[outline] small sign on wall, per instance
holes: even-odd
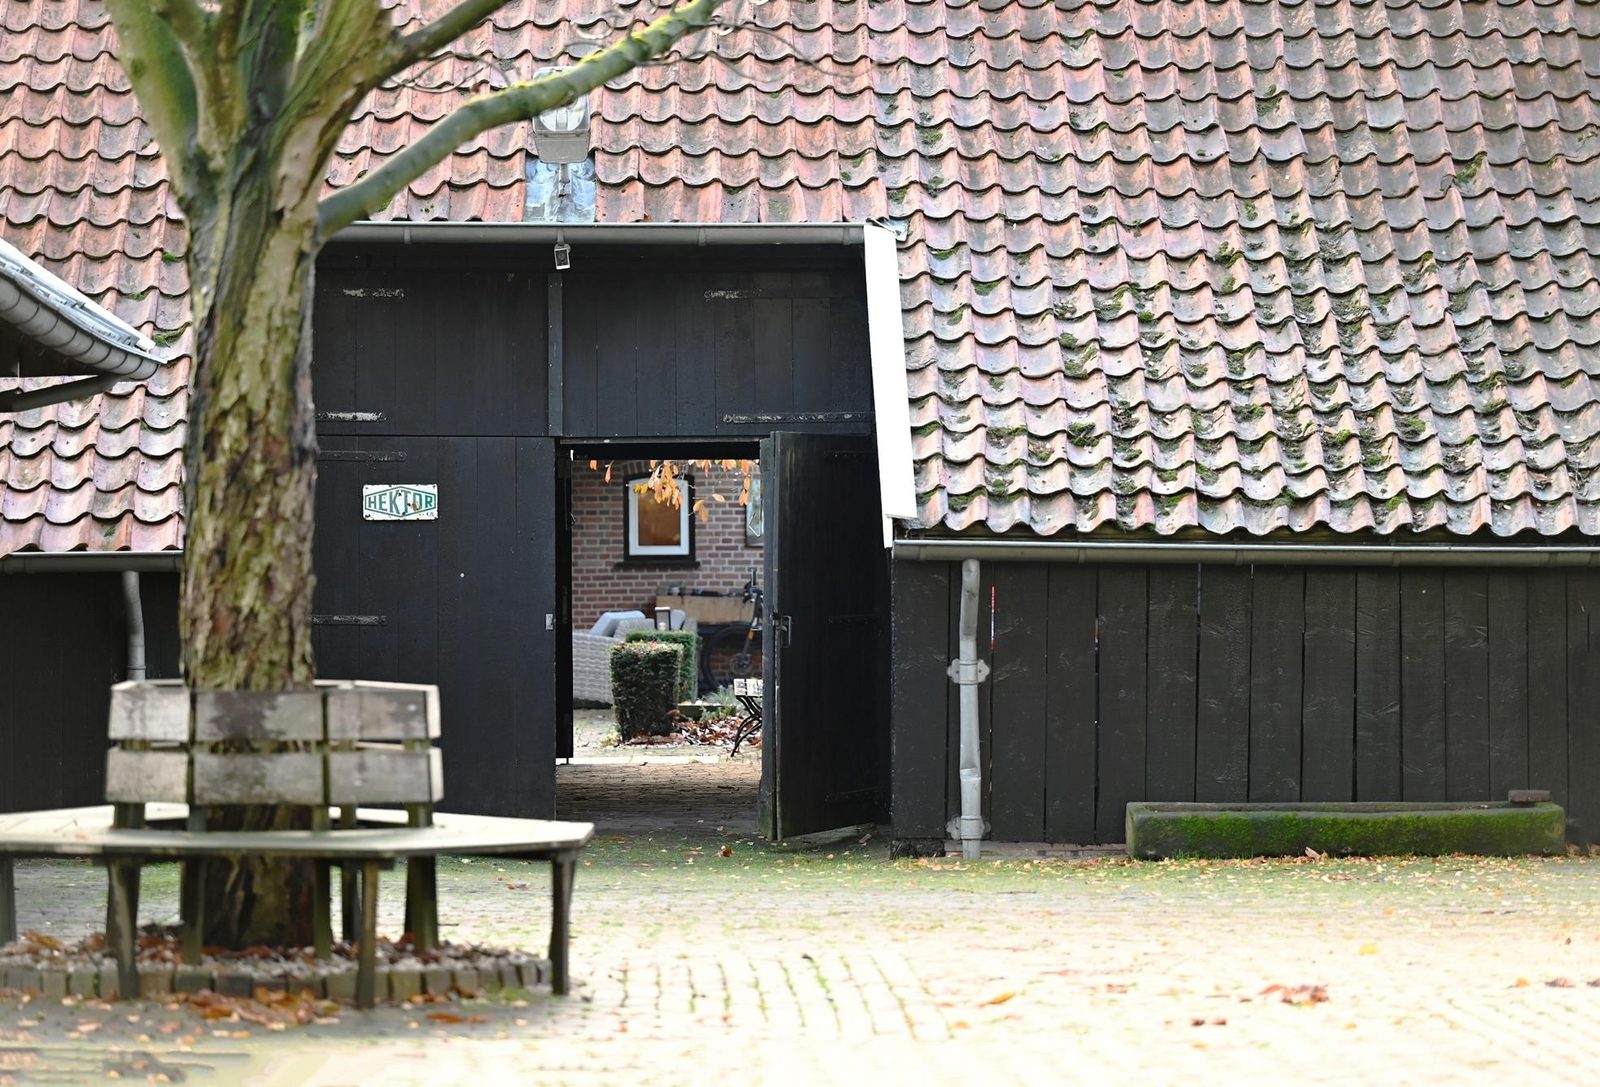
[[[438,487],[434,484],[369,484],[363,486],[362,505],[363,518],[367,520],[436,520],[438,513]]]

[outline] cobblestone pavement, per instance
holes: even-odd
[[[702,764],[624,765],[562,777],[564,796],[602,824],[577,884],[574,952],[577,993],[472,1006],[484,1023],[438,1024],[421,1008],[342,1013],[339,1022],[270,1035],[155,1006],[69,1007],[0,1002],[0,1082],[8,1069],[25,1082],[100,1081],[112,1059],[124,1079],[155,1070],[196,1083],[389,1084],[1051,1083],[1594,1084],[1600,1075],[1600,895],[1600,859],[1126,863],[1122,861],[891,862],[879,838],[801,849],[764,845],[720,817],[675,816],[652,828],[636,802],[607,819],[604,797],[637,797],[650,777],[703,770]],[[441,864],[441,905],[450,938],[537,946],[546,938],[548,881],[540,866],[477,860]],[[73,936],[93,928],[103,899],[98,872],[70,862],[29,862],[18,871],[22,924]],[[174,880],[158,871],[145,898],[148,917],[175,914]],[[751,791],[753,773],[713,763],[706,780]],[[398,927],[400,874],[388,877],[387,928]]]

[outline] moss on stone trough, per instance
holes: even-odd
[[[1218,858],[1301,855],[1306,849],[1337,856],[1481,854],[1485,855],[1558,854],[1566,851],[1564,811],[1556,804],[1480,803],[1342,803],[1258,804],[1129,803],[1126,816],[1126,839],[1130,858],[1153,859],[1184,856]]]

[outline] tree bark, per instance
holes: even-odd
[[[310,322],[315,256],[315,203],[288,209],[275,206],[268,170],[247,173],[225,203],[214,206],[191,240],[190,270],[197,329],[187,454],[186,515],[181,613],[186,675],[192,687],[237,690],[279,690],[310,685],[314,679],[310,632],[316,440],[310,382]],[[311,862],[248,858],[235,862],[212,862],[207,866],[204,943],[235,948],[257,945],[306,946],[311,943],[313,868]],[[208,812],[208,828],[238,830],[303,829],[309,825],[309,811],[285,807],[229,807]]]

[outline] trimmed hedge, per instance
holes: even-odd
[[[1183,856],[1216,858],[1301,855],[1308,848],[1336,856],[1440,855],[1457,853],[1500,856],[1531,854],[1556,855],[1565,852],[1565,814],[1556,804],[1512,805],[1504,802],[1232,804],[1134,802],[1126,806],[1126,833],[1129,855],[1139,860]]]
[[[692,701],[698,696],[698,668],[701,640],[697,633],[689,631],[634,631],[627,635],[626,642],[655,642],[682,646],[683,657],[680,669],[677,701]]]
[[[651,640],[642,642],[626,642],[613,647],[610,659],[614,715],[622,739],[627,740],[643,736],[661,736],[670,733],[672,725],[671,715],[678,701],[677,695],[683,652],[680,645]]]

